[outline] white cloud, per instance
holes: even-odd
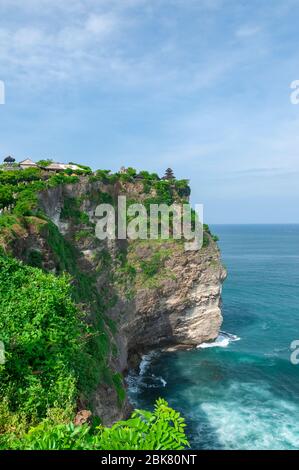
[[[88,18],[85,24],[86,31],[94,34],[98,36],[104,36],[115,31],[118,23],[116,16],[109,14],[105,14],[101,15],[97,14],[91,14]]]
[[[243,25],[237,29],[236,33],[235,33],[237,37],[242,38],[247,38],[253,36],[254,36],[260,32],[261,31],[261,27],[257,25]]]
[[[24,27],[17,30],[11,37],[15,48],[22,48],[20,49],[35,47],[40,44],[42,44],[44,40],[44,36],[40,30],[28,27]]]
[[[47,23],[40,18],[37,20],[33,18],[16,20],[12,24],[7,22],[8,26],[0,28],[0,69],[5,70],[6,78],[11,82],[24,81],[25,76],[29,85],[33,82],[42,86],[46,86],[48,80],[61,79],[77,80],[79,75],[83,79],[94,76],[96,70],[109,69],[109,56],[106,52],[111,51],[110,57],[113,57],[112,45],[117,39],[121,33],[123,25],[122,18],[113,13],[95,13],[91,12],[86,14],[77,14],[73,16],[63,15],[56,21]],[[49,4],[44,0],[45,6]]]
[[[154,46],[149,43],[141,50],[140,37],[147,32],[143,28],[147,20],[149,20],[148,28],[157,27],[164,19],[159,8],[165,8],[165,0],[96,0],[27,0],[23,2],[16,0],[0,0],[0,12],[10,20],[3,22],[7,25],[0,31],[0,67],[12,81],[23,80],[38,82],[42,74],[44,86],[50,78],[73,79],[80,75],[81,79],[100,79],[108,76],[110,69],[114,80],[113,70],[121,72],[120,82],[127,85],[148,84],[152,83],[154,87],[163,82],[181,82],[180,78],[182,67],[176,56],[181,47],[175,37],[167,37],[164,30],[159,43]],[[222,4],[222,0],[190,0],[187,10],[193,7],[212,10]],[[201,86],[201,81],[206,86],[209,69],[199,75],[191,63],[190,73],[191,81]],[[169,9],[172,15],[176,6],[179,10],[186,7],[185,0],[168,0]],[[173,63],[166,60],[164,44],[171,44]],[[220,68],[213,64],[210,74],[214,75],[213,70]],[[183,78],[190,89],[190,80]],[[153,43],[157,39],[154,34]]]

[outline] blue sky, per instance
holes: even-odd
[[[290,103],[290,83],[299,78],[299,0],[74,0],[0,0],[0,79],[6,83],[6,104],[0,106],[0,155],[12,154],[19,160],[29,156],[34,159],[51,157],[59,161],[77,161],[99,168],[117,169],[123,165],[163,173],[166,167],[171,166],[179,178],[191,178],[192,202],[205,204],[205,220],[210,223],[260,223],[299,222],[299,107]]]

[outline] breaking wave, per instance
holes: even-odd
[[[128,392],[131,399],[134,404],[134,399],[142,389],[163,388],[167,386],[167,381],[161,376],[157,376],[150,372],[150,368],[151,364],[154,359],[159,357],[159,352],[153,351],[143,356],[139,366],[139,371],[130,371],[126,379],[128,387]]]
[[[217,347],[221,347],[223,348],[228,347],[231,342],[239,341],[241,338],[235,335],[228,333],[224,332],[220,332],[220,333],[216,340],[212,342],[205,342],[197,346],[198,349],[203,349]]]

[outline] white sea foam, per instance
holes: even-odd
[[[149,367],[153,358],[159,354],[155,351],[153,351],[143,356],[139,366],[139,375],[142,376],[145,374]]]
[[[162,378],[164,377],[158,377],[153,374],[147,374],[148,370],[153,359],[153,358],[158,356],[160,354],[156,351],[153,351],[143,356],[139,367],[139,385],[143,386],[146,388],[157,388],[161,386],[165,387],[168,383]]]
[[[297,420],[298,412],[298,404],[277,398],[265,383],[243,383],[235,382],[223,390],[223,399],[219,401],[209,400],[193,408],[199,423],[198,430],[203,440],[208,442],[207,435],[212,429],[215,434],[218,445],[221,449],[267,450],[292,449],[298,449],[299,443],[299,436]],[[204,429],[201,420],[202,412],[209,424],[209,429]]]
[[[228,333],[224,332],[220,332],[220,333],[216,340],[212,342],[205,342],[197,346],[198,349],[203,349],[216,347],[220,347],[224,348],[228,346],[231,342],[240,341],[238,340],[242,339],[235,335]]]
[[[135,398],[142,389],[166,387],[167,383],[163,377],[154,375],[155,374],[150,373],[150,366],[153,359],[159,355],[159,352],[153,351],[143,356],[139,366],[139,372],[133,371],[126,377],[126,381],[128,385],[128,389],[129,395],[133,404],[136,404],[136,400]]]
[[[139,382],[139,386],[140,385],[145,388],[157,388],[166,387],[167,383],[163,378],[164,377],[159,376],[159,377],[153,374],[149,376],[146,376],[144,379]]]
[[[163,377],[159,377],[159,378],[161,382],[163,387],[166,387],[167,383],[166,380],[163,379]]]

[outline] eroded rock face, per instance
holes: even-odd
[[[182,347],[187,348],[196,346],[203,342],[214,340],[218,335],[222,323],[221,306],[221,295],[222,285],[227,273],[221,264],[219,251],[214,241],[210,240],[209,246],[199,252],[185,251],[182,245],[174,246],[169,257],[165,263],[166,272],[172,273],[169,277],[161,278],[157,287],[151,288],[139,288],[132,306],[132,310],[122,328],[127,340],[129,354],[144,352],[154,348],[169,347],[177,348]]]

